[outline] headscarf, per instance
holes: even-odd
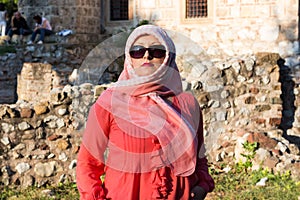
[[[83,143],[93,156],[103,162],[108,166],[117,170],[133,173],[142,173],[157,170],[166,167],[170,167],[177,176],[187,176],[192,174],[195,169],[197,153],[197,142],[196,133],[198,124],[193,123],[194,119],[168,105],[163,98],[172,96],[178,100],[180,107],[187,107],[186,102],[182,99],[175,97],[182,93],[182,85],[180,75],[175,60],[175,46],[172,40],[163,29],[153,25],[145,25],[137,28],[131,33],[126,42],[124,68],[117,82],[101,94],[97,101],[91,109],[83,139]],[[166,56],[161,66],[152,74],[145,76],[140,76],[136,75],[132,66],[129,50],[136,40],[143,35],[154,35],[166,49]],[[96,106],[102,107],[112,115],[119,128],[125,133],[135,138],[145,138],[152,137],[159,142],[159,147],[150,152],[139,153],[135,152],[130,152],[117,145],[112,143],[104,132],[99,124],[99,120],[95,111]],[[107,146],[111,155],[107,160],[103,155],[103,148]],[[189,114],[199,119],[199,113],[191,113],[196,111],[189,111]]]

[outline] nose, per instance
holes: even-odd
[[[152,60],[153,58],[149,53],[147,49],[143,57],[143,58],[148,60]]]

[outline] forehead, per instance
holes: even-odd
[[[143,35],[139,37],[138,37],[133,44],[134,45],[142,45],[147,46],[155,44],[155,45],[157,44],[161,44],[160,42],[155,36],[151,35]]]

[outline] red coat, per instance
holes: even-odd
[[[105,165],[100,161],[93,157],[86,147],[82,144],[79,152],[77,166],[77,184],[80,194],[82,200],[100,200],[104,199],[121,200],[146,200],[157,199],[157,196],[162,194],[166,197],[161,197],[161,199],[180,200],[178,199],[188,200],[190,196],[190,191],[194,186],[199,185],[207,192],[213,191],[214,185],[214,181],[208,172],[207,159],[205,158],[198,158],[195,171],[192,175],[186,177],[180,176],[175,176],[170,168],[166,167],[156,171],[144,173],[131,173],[115,170]],[[155,145],[159,145],[155,139],[156,138],[134,138],[125,133],[117,126],[111,113],[99,106],[95,106],[98,120],[102,129],[108,133],[109,140],[127,149],[137,151],[151,151]],[[197,132],[198,138],[198,151],[203,141],[203,130],[202,117],[199,123],[199,128]],[[186,93],[180,96],[188,100],[195,97]],[[160,188],[160,194],[156,194],[154,188]],[[105,175],[105,181],[102,183],[100,176]],[[173,100],[173,106],[176,107],[176,101]],[[184,109],[192,109],[190,108],[181,108]]]

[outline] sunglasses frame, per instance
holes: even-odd
[[[147,48],[143,46],[139,45],[135,45],[130,48],[129,53],[132,58],[137,59],[143,58],[147,50],[148,52],[150,57],[153,58],[162,58],[166,56],[166,50],[164,46],[162,45],[154,45],[150,46]]]

